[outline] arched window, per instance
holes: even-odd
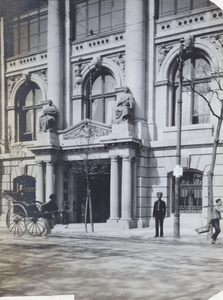
[[[95,73],[91,81],[89,76],[89,79],[86,88],[86,97],[84,103],[84,118],[90,118],[96,121],[108,124],[112,124],[112,118],[113,106],[115,102],[115,90],[114,92],[115,81],[114,77],[107,71],[106,70]],[[92,81],[92,89],[90,85]]]
[[[16,114],[17,136],[17,141],[30,141],[36,139],[37,125],[37,110],[42,108],[40,106],[40,101],[42,98],[42,94],[38,86],[35,83],[31,82],[30,83],[26,83],[21,86],[18,91],[16,97]]]
[[[204,91],[209,76],[208,75],[210,71],[210,67],[207,60],[202,56],[196,55],[192,55],[184,63],[183,71],[182,104],[182,125],[196,124],[209,123],[210,119],[210,112],[209,108],[207,104],[202,97],[194,91]],[[173,77],[174,87],[171,115],[170,120],[171,126],[176,126],[177,101],[178,96],[179,98],[178,81],[178,71],[176,70]]]

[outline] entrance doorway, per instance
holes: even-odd
[[[105,222],[109,219],[110,215],[110,174],[99,174],[90,176],[90,182],[91,196],[92,204],[93,222],[96,223]],[[84,223],[84,210],[86,199],[86,181],[83,175],[78,174],[77,177],[77,223]],[[88,217],[88,223],[89,221],[89,215]]]
[[[181,176],[180,185],[180,197],[179,208],[181,213],[201,213],[202,211],[202,193],[203,177],[202,173],[196,171],[190,170],[186,171],[184,171],[182,178]],[[175,179],[173,176],[173,191],[172,195],[174,200],[175,191]],[[173,202],[173,208],[174,206],[174,201]]]

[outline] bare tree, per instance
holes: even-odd
[[[87,224],[88,208],[89,210],[90,221],[91,227],[91,232],[94,232],[93,216],[92,209],[91,186],[92,177],[98,174],[103,174],[107,171],[107,167],[108,167],[107,163],[102,163],[102,159],[96,159],[94,153],[95,149],[93,143],[98,134],[96,126],[93,126],[90,120],[86,120],[82,127],[79,136],[81,143],[80,153],[79,156],[81,158],[72,162],[72,171],[85,177],[86,183],[86,191],[85,214],[85,231],[88,232],[87,228]]]
[[[184,78],[189,85],[189,91],[196,94],[201,98],[200,100],[205,102],[213,116],[217,118],[217,123],[214,138],[211,160],[210,168],[208,172],[208,222],[210,222],[213,203],[213,178],[216,161],[217,151],[218,146],[219,142],[221,128],[223,120],[223,71],[218,68],[215,68],[211,70],[209,65],[204,64],[199,66],[199,69],[197,70],[198,78],[205,78],[205,82],[203,82],[203,79],[201,84],[194,84],[195,81]]]

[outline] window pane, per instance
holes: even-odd
[[[92,88],[92,95],[95,95],[102,94],[102,89],[101,82],[102,84],[101,76],[99,76],[94,82]]]
[[[39,39],[39,49],[46,49],[47,45],[47,32],[43,33],[41,33]]]
[[[183,89],[182,96],[182,125],[187,125],[191,124],[191,92],[186,89]]]
[[[105,99],[105,123],[108,124],[112,124],[114,110],[115,108],[115,97],[110,97]]]
[[[86,21],[82,21],[82,22],[77,23],[76,28],[76,36],[80,38],[81,37],[85,37],[86,35],[86,28],[87,24],[86,26]]]
[[[30,110],[26,112],[26,133],[33,133],[33,110]]]
[[[25,104],[23,105],[28,106],[32,106],[33,104],[33,90],[29,90],[31,91],[27,94],[25,101]]]
[[[13,31],[14,39],[15,40],[17,40],[19,38],[18,33],[18,25],[16,25],[18,24],[14,25]]]
[[[200,58],[198,59],[196,59],[195,64],[195,77],[196,79],[205,77],[209,76],[210,72],[210,67],[209,65],[204,59]]]
[[[191,5],[190,0],[185,0],[181,1],[183,0],[178,0],[177,3],[177,13],[180,13],[186,11],[190,11],[191,9]]]
[[[47,21],[46,16],[42,16],[44,17],[40,17],[40,32],[46,32],[47,30]]]
[[[183,77],[187,79],[190,79],[191,77],[191,59],[189,59],[185,61],[183,69]]]
[[[101,18],[101,32],[111,30],[112,28],[112,15],[110,14],[105,14],[107,15],[102,15]]]
[[[39,46],[38,43],[38,35],[34,35],[30,37],[30,51],[38,50]]]
[[[28,37],[28,22],[26,21],[27,22],[22,22],[20,26],[20,38],[23,38]]]
[[[101,3],[101,12],[102,16],[104,14],[111,13],[112,9],[112,0],[102,0]]]
[[[19,48],[18,50],[19,43],[18,45],[18,40],[14,41],[14,55],[18,55],[19,53]]]
[[[34,104],[40,104],[40,102],[42,99],[42,93],[40,89],[35,89],[34,92],[35,93],[34,96]]]
[[[113,28],[115,29],[119,28],[123,28],[124,26],[124,10],[120,10],[122,11],[117,11],[113,13]]]
[[[90,30],[88,31],[93,30],[94,33],[98,33],[99,31],[99,18],[97,17],[95,18],[89,19],[88,21],[89,25],[88,29]]]
[[[38,23],[36,20],[34,23],[33,19],[31,23],[30,21],[30,34],[31,36],[37,34],[38,34]]]
[[[23,53],[27,53],[28,51],[28,38],[24,39],[21,39],[20,42],[20,53],[22,54]]]
[[[110,75],[105,75],[104,84],[104,92],[106,93],[110,92],[114,92],[115,81],[113,77]]]
[[[76,18],[77,22],[81,21],[86,20],[87,16],[87,11],[86,6],[81,3],[82,4],[77,4],[76,7]]]
[[[193,8],[195,9],[201,7],[206,7],[208,5],[208,1],[206,0],[193,0]]]
[[[113,10],[115,11],[120,10],[125,8],[125,0],[113,0]]]
[[[99,12],[99,5],[98,3],[94,3],[94,4],[89,5],[88,10],[88,16],[89,18],[98,17],[100,15]]]
[[[195,124],[208,123],[210,120],[210,111],[208,106],[204,99],[196,93],[194,93],[194,97],[193,114],[193,124]],[[200,83],[202,84],[196,84],[194,89],[200,92],[204,91],[204,84]]]
[[[99,122],[103,122],[103,103],[102,99],[95,99],[92,104],[92,119],[97,121]]]
[[[160,0],[160,16],[173,15],[175,11],[175,7],[174,4],[175,0]]]

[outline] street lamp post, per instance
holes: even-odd
[[[89,71],[90,76],[89,87],[89,118],[91,121],[92,117],[92,72],[89,65],[87,61],[84,61]],[[82,67],[82,61],[80,58],[77,62],[78,70],[77,68],[76,79],[76,83],[77,85],[81,85],[82,83],[82,77],[81,73]]]
[[[182,80],[183,76],[184,56],[184,38],[180,39],[180,46],[178,56],[178,74],[179,86],[178,88],[179,92],[177,102],[177,135],[176,156],[176,168],[174,169],[175,183],[175,200],[174,221],[174,229],[173,234],[175,238],[180,238],[180,213],[179,209],[180,197],[180,177],[182,176],[183,170],[181,166],[181,137],[182,115]]]

